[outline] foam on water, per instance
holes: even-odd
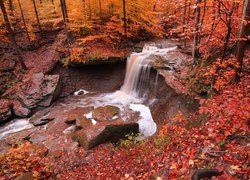
[[[134,111],[136,111],[140,113],[140,120],[138,122],[139,126],[139,130],[143,135],[147,137],[151,136],[156,132],[157,128],[157,126],[152,117],[150,109],[146,106],[141,104],[132,104],[128,107]]]
[[[1,139],[6,136],[13,133],[21,131],[25,129],[29,129],[33,127],[35,127],[30,123],[29,123],[28,119],[16,119],[18,120],[14,120],[6,124],[5,126],[1,127],[0,128],[0,139]]]

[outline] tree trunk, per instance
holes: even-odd
[[[183,21],[183,27],[184,41],[184,48],[186,48],[186,16],[187,4],[187,0],[185,0],[184,8]]]
[[[202,33],[204,21],[206,13],[206,7],[207,5],[206,4],[207,0],[204,0],[203,14],[202,16],[200,28],[200,33]]]
[[[239,64],[239,68],[237,68],[237,72],[238,76],[237,78],[238,80],[240,76],[239,76],[242,70],[244,54],[246,49],[247,43],[247,38],[250,34],[249,29],[250,29],[250,25],[249,23],[245,24],[244,21],[249,22],[250,20],[250,0],[245,0],[243,8],[243,13],[242,15],[241,24],[239,36],[239,40],[237,45],[236,54],[236,58]]]
[[[31,0],[33,1],[33,4],[34,8],[37,21],[40,33],[42,33],[42,30],[41,25],[39,19],[38,13],[35,0]]]
[[[13,11],[13,4],[12,0],[8,0],[8,3],[10,11]]]
[[[102,15],[102,5],[101,0],[99,0],[99,5],[100,15]]]
[[[232,26],[232,16],[234,11],[235,3],[233,2],[231,10],[227,16],[229,16],[229,19],[227,23],[227,32],[224,42],[223,49],[223,53],[221,61],[222,62],[226,56],[227,48],[228,48],[228,44],[230,40],[232,29],[231,24]]]
[[[68,14],[66,0],[63,0],[64,7],[65,15],[65,16],[68,23]]]
[[[6,27],[8,32],[9,38],[10,39],[12,43],[16,45],[16,43],[15,36],[10,24],[6,10],[4,5],[3,0],[0,0],[0,6],[3,16]]]
[[[91,21],[92,17],[92,13],[91,4],[90,0],[88,0],[88,19],[90,19]]]
[[[30,38],[28,31],[28,30],[24,16],[22,8],[20,1],[21,0],[18,0],[18,4],[20,9],[21,15],[24,25],[27,36],[28,40],[31,41]]]
[[[62,13],[64,22],[67,23],[68,21],[68,17],[66,4],[65,0],[60,0],[61,8]]]
[[[127,40],[127,25],[126,12],[126,0],[123,0],[123,15],[124,27],[124,31],[125,37]]]
[[[193,54],[194,64],[197,64],[198,63],[199,53],[199,47],[198,49],[200,34],[200,8],[201,0],[196,0],[196,8],[195,17],[196,21],[195,28],[194,40],[193,47]]]

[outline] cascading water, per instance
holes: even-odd
[[[177,47],[165,48],[161,49],[156,46],[149,45],[145,45],[141,53],[132,53],[130,57],[128,58],[127,63],[126,75],[125,78],[124,83],[120,91],[125,93],[127,95],[134,97],[143,97],[147,84],[149,80],[151,65],[152,59],[153,61],[153,56],[162,56],[166,55],[169,51],[173,50]],[[156,77],[156,83],[155,83],[157,86],[157,81],[158,77]]]

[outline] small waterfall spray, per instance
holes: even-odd
[[[146,92],[145,91],[148,85],[149,81],[151,65],[152,60],[154,55],[162,56],[166,55],[169,51],[174,50],[176,47],[167,48],[159,49],[163,47],[149,45],[145,45],[141,53],[132,53],[130,57],[129,57],[127,61],[127,65],[126,74],[123,86],[122,85],[121,91],[130,96],[137,97],[143,97]],[[157,76],[155,82],[154,94],[156,94],[157,86],[156,88],[159,74],[157,72]]]

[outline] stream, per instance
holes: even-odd
[[[49,149],[72,149],[74,146],[70,135],[77,130],[76,124],[70,125],[65,123],[67,117],[78,114],[82,117],[86,118],[90,122],[85,128],[93,128],[103,123],[93,118],[93,109],[109,105],[114,106],[119,108],[119,113],[111,118],[115,121],[136,122],[139,124],[139,131],[144,137],[149,137],[156,133],[157,129],[157,124],[161,123],[166,116],[170,116],[174,114],[179,110],[187,111],[186,104],[184,100],[172,89],[166,84],[163,77],[159,76],[159,73],[152,68],[152,62],[155,56],[165,57],[170,52],[177,48],[172,45],[170,46],[162,44],[150,43],[144,46],[142,52],[138,53],[133,52],[127,60],[126,72],[123,63],[108,65],[86,67],[66,70],[61,67],[57,67],[53,73],[62,75],[63,86],[61,98],[56,101],[51,107],[39,111],[28,119],[16,119],[0,127],[0,139],[1,143],[0,150],[1,152],[7,145],[27,139],[35,143],[41,143]],[[46,119],[50,121],[44,125],[34,126],[33,124],[42,119]]]

